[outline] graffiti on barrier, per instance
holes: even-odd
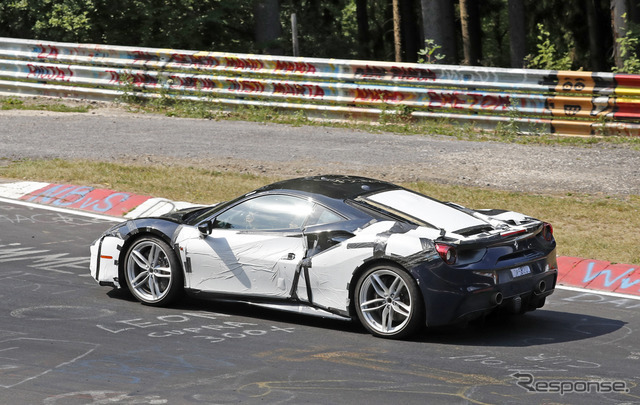
[[[249,80],[227,80],[228,85],[228,90],[232,92],[251,93],[261,93],[265,91],[265,86],[262,82]]]
[[[595,117],[607,114],[613,112],[609,97],[600,96],[592,98],[584,97],[549,97],[546,101],[546,107],[553,116],[580,117]]]
[[[189,89],[195,89],[206,90],[216,88],[216,82],[210,78],[204,77],[182,76],[175,75],[171,75],[168,82],[171,88],[177,88],[181,87]]]
[[[56,59],[59,53],[59,51],[57,47],[52,45],[46,45],[42,44],[37,46],[34,49],[35,52],[38,53],[37,58],[40,59]]]
[[[433,69],[438,80],[452,81],[469,82],[498,83],[501,81],[499,75],[494,71],[483,69],[472,70],[468,69],[462,70],[457,67],[448,68],[442,67],[437,70]],[[521,79],[524,83],[525,78]]]
[[[354,97],[355,101],[370,102],[400,102],[406,99],[406,95],[402,92],[386,90],[382,89],[376,89],[358,88],[354,90]]]
[[[131,51],[130,56],[135,62],[160,62],[164,60],[164,57],[159,54],[149,52],[145,51],[133,50],[135,51]]]
[[[158,78],[153,75],[145,73],[136,73],[130,75],[133,86],[137,86],[158,85]]]
[[[70,67],[64,67],[52,65],[41,65],[27,64],[29,71],[27,78],[34,78],[48,80],[69,81],[74,74]]]
[[[393,66],[388,71],[385,67],[366,65],[364,66],[357,66],[353,68],[356,77],[363,78],[376,78],[381,79],[390,78],[396,80],[434,81],[436,80],[436,74],[431,69],[423,68],[416,68]]]
[[[264,68],[263,62],[257,59],[244,58],[226,57],[224,60],[226,66],[230,68],[241,70],[259,70]]]
[[[301,96],[318,97],[323,97],[325,93],[322,87],[316,85],[302,84],[278,83],[274,83],[273,92],[280,94]]]
[[[156,86],[159,84],[157,76],[148,73],[138,72],[124,72],[113,70],[107,70],[104,72],[110,75],[109,82],[113,84],[119,84],[128,83],[138,87],[147,86],[151,85]]]
[[[510,104],[510,97],[505,95],[497,95],[477,93],[451,92],[436,92],[432,91],[427,93],[429,98],[429,107],[436,107],[460,109],[467,108],[473,109],[494,110],[498,109],[505,110],[509,108]]]
[[[579,92],[584,90],[586,86],[585,80],[581,78],[577,78],[573,81],[571,80],[567,80],[562,83],[562,91],[571,92],[569,91],[574,91]]]
[[[206,53],[198,54],[192,54],[174,53],[170,55],[168,62],[183,65],[197,65],[207,67],[218,66],[220,63],[217,58]]]
[[[395,79],[409,80],[426,81],[436,81],[436,74],[430,69],[413,68],[401,67],[391,67],[392,78]]]
[[[445,108],[460,115],[460,121],[467,122],[469,113],[474,115],[473,121],[493,122],[495,117],[514,110],[523,114],[515,120],[529,125],[535,120],[543,132],[571,135],[603,135],[640,136],[640,102],[636,99],[640,85],[640,75],[599,72],[512,69],[388,62],[279,57],[270,55],[235,54],[223,52],[191,51],[52,42],[1,38],[0,52],[20,52],[19,63],[5,63],[0,69],[15,71],[15,65],[19,64],[19,73],[13,75],[15,83],[11,85],[15,92],[60,97],[88,97],[101,100],[118,97],[124,84],[156,92],[160,89],[176,90],[175,98],[192,98],[176,91],[219,93],[241,100],[250,96],[259,96],[265,104],[279,105],[281,98],[309,99],[318,98],[332,104],[347,104],[351,107],[368,106],[384,103],[402,104],[408,107],[430,109]],[[212,72],[228,71],[231,77],[192,75],[193,70]],[[247,80],[249,73],[266,77],[255,81]],[[423,110],[420,118],[440,113]],[[324,110],[325,106],[315,103],[310,108]],[[304,77],[307,82],[293,83],[295,79]],[[542,117],[563,117],[562,121]],[[603,124],[598,118],[611,118]],[[336,109],[335,114],[343,114],[342,110]],[[53,85],[54,80],[65,86]],[[44,66],[45,59],[53,63]],[[142,65],[146,71],[136,70]],[[488,113],[476,115],[479,110]],[[298,108],[292,104],[285,108]],[[380,113],[373,109],[369,113]]]
[[[382,79],[403,80],[428,81],[436,81],[436,75],[433,70],[425,68],[394,66],[388,69],[381,66],[376,66],[366,65],[364,66],[354,66],[353,69],[357,78]]]
[[[275,64],[275,69],[273,70],[294,73],[316,73],[316,68],[314,64],[303,62],[294,62],[277,60]]]
[[[120,81],[120,73],[114,70],[110,70],[108,69],[104,72],[110,75],[110,83],[119,83]]]
[[[465,100],[461,98],[459,93],[443,93],[429,92],[428,95],[430,100],[429,103],[429,107],[434,107],[455,108],[462,109],[463,105],[467,104]]]
[[[539,84],[546,86],[552,91],[560,93],[604,94],[612,93],[616,83],[609,78],[601,77],[596,73],[586,72],[561,71],[556,73],[544,76],[539,82]]]
[[[363,78],[384,78],[387,74],[386,69],[382,67],[372,66],[367,65],[365,66],[361,66],[353,67],[356,77]]]
[[[510,96],[497,95],[477,94],[468,94],[473,100],[470,106],[472,107],[478,106],[483,109],[501,109],[506,110],[510,105]]]

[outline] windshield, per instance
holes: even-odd
[[[455,208],[438,201],[416,193],[406,190],[393,190],[367,196],[361,199],[371,204],[397,213],[404,214],[419,221],[447,231],[454,231],[466,228],[482,225],[487,225],[486,222]]]

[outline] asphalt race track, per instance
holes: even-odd
[[[88,274],[88,245],[111,224],[106,220],[43,207],[32,207],[2,199],[0,207],[0,404],[117,404],[346,403],[578,403],[582,404],[640,403],[639,387],[640,343],[634,333],[640,328],[640,300],[581,291],[557,290],[543,309],[520,317],[487,320],[461,328],[452,327],[425,331],[411,341],[391,341],[372,337],[354,323],[279,312],[246,305],[186,299],[173,308],[157,308],[140,305],[125,294],[97,285]]]

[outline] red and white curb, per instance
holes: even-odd
[[[171,201],[167,199],[91,187],[23,181],[25,182],[0,183],[0,198],[23,201],[29,203],[51,206],[60,209],[70,209],[83,211],[98,215],[131,219],[146,216],[158,216],[179,209],[194,206],[192,203]],[[640,266],[614,263],[573,257],[559,256],[558,261],[559,271],[558,284],[569,288],[573,287],[627,297],[632,296],[640,297]]]
[[[578,287],[600,291],[606,291],[616,294],[633,295],[640,298],[640,266],[634,265],[615,263],[605,261],[591,260],[580,258],[559,256],[558,261],[559,271],[558,282],[559,284]]]
[[[26,181],[0,184],[0,197],[63,208],[74,209],[90,212],[101,215],[120,217],[131,219],[146,216],[158,216],[179,209],[194,206],[195,204],[184,202],[177,202],[166,199],[123,192],[117,192],[113,190],[65,184],[56,184]]]

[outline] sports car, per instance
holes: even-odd
[[[519,314],[542,307],[554,289],[557,277],[556,246],[552,225],[519,213],[502,210],[474,210],[452,203],[440,201],[388,182],[360,177],[331,175],[287,180],[268,185],[224,203],[188,208],[157,217],[139,218],[122,222],[108,230],[91,245],[91,276],[102,285],[128,289],[138,301],[153,306],[169,305],[184,293],[202,297],[249,302],[302,312],[304,308],[310,312],[357,320],[374,336],[390,338],[405,338],[424,326],[435,326],[467,321],[497,311]]]

